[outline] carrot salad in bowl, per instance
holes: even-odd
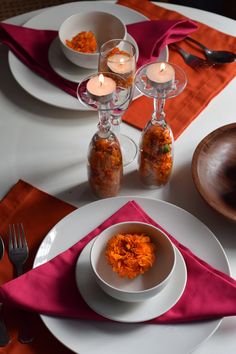
[[[156,257],[155,252],[156,248],[150,237],[144,234],[116,234],[108,241],[106,251],[106,257],[108,262],[112,267],[113,271],[117,273],[121,277],[126,277],[132,279],[139,275],[144,273],[151,268],[155,261]]]

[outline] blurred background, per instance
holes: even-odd
[[[8,18],[22,13],[31,11],[47,7],[77,1],[69,0],[0,0],[0,21]],[[187,6],[193,7],[204,10],[216,13],[236,20],[236,0],[172,0],[160,1],[158,2],[170,3]]]

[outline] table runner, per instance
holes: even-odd
[[[236,63],[233,63],[200,70],[195,70],[186,65],[180,55],[174,51],[170,49],[169,62],[173,62],[183,68],[187,74],[188,82],[186,89],[177,97],[167,100],[165,109],[166,115],[166,119],[171,127],[175,138],[176,139],[200,113],[209,103],[236,75]],[[223,33],[204,24],[195,21],[199,27],[191,36],[203,43],[210,48],[217,50],[223,49],[236,52],[236,38],[232,36]],[[185,17],[177,12],[165,9],[146,0],[119,0],[117,4],[129,7],[141,13],[150,19],[173,20]],[[153,110],[153,104],[152,99],[146,97],[142,97],[137,100],[133,101],[123,118],[125,122],[137,128],[142,129],[150,118]],[[201,51],[188,43],[181,41],[180,46],[190,52],[204,58]],[[214,117],[209,117],[209,119],[214,119]]]

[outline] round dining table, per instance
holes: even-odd
[[[8,48],[0,44],[0,70],[1,74],[0,87],[0,197],[1,199],[20,178],[42,190],[78,207],[83,206],[95,200],[88,188],[87,167],[87,160],[88,146],[93,135],[96,131],[98,119],[96,111],[80,110],[64,108],[44,102],[28,92],[18,83],[10,69]],[[123,183],[118,196],[138,196],[163,200],[182,208],[195,216],[210,229],[222,245],[228,260],[232,277],[236,279],[236,226],[218,214],[202,199],[195,186],[192,178],[191,169],[192,156],[199,142],[208,134],[217,128],[230,123],[236,122],[236,106],[235,102],[236,80],[234,79],[217,95],[188,127],[175,142],[175,163],[172,177],[169,184],[165,188],[151,190],[142,188],[136,177],[137,165],[137,159],[125,167]],[[223,319],[216,331],[193,351],[197,354],[234,354],[236,349],[236,317],[228,317]],[[206,24],[214,28],[231,35],[236,35],[236,24],[234,20],[209,12],[193,8],[166,3],[158,3],[158,5],[177,11],[192,19]],[[23,14],[5,21],[9,23],[21,25],[37,14],[47,9],[43,9]],[[123,122],[121,126],[121,131],[130,137],[138,144],[141,131]]]

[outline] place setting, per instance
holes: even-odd
[[[31,29],[45,30],[45,32],[41,32],[40,37],[38,31],[23,31],[30,39],[29,43],[21,43],[22,48],[21,53],[15,52],[16,48],[9,55],[9,65],[14,77],[25,90],[35,97],[47,103],[60,107],[79,110],[85,110],[84,106],[75,100],[71,99],[70,95],[75,96],[75,84],[86,72],[84,67],[78,66],[78,73],[75,75],[76,69],[69,60],[66,61],[59,49],[59,39],[57,35],[57,31],[65,20],[73,15],[73,14],[83,12],[83,15],[94,16],[93,12],[96,13],[102,12],[109,13],[110,18],[116,18],[116,20],[123,24],[123,28],[129,24],[133,24],[147,20],[147,18],[141,14],[127,8],[124,14],[123,7],[113,4],[109,4],[106,10],[102,3],[95,3],[94,11],[89,11],[89,6],[85,3],[68,4],[44,11],[43,13],[35,16],[24,24],[24,28]],[[158,23],[157,28],[144,29],[156,34],[150,45],[145,44],[144,49],[148,53],[141,53],[140,64],[144,59],[149,61],[157,41],[162,40],[153,58],[165,61],[168,59],[168,50],[165,41],[177,41],[193,31],[196,27],[190,20],[181,20],[167,25]],[[115,38],[125,38],[124,28],[122,34],[113,25],[113,33],[106,37],[110,39]],[[134,43],[137,49],[135,34],[136,30],[133,26],[130,34],[128,29],[127,39]],[[17,40],[20,40],[15,32],[21,30],[18,28],[10,28],[7,36],[12,36],[12,41],[15,35]],[[34,36],[37,36],[37,42],[38,52],[33,49]],[[22,58],[25,49],[32,58]],[[70,94],[65,96],[56,86]],[[63,81],[53,74],[57,74],[67,81]],[[42,81],[41,76],[49,82],[49,83]],[[5,25],[4,31],[7,31],[7,25]],[[38,78],[35,76],[34,71],[38,74]],[[89,28],[89,21],[85,27]],[[139,27],[136,36],[139,36]],[[11,43],[10,47],[15,44]]]
[[[1,259],[6,269],[0,289],[0,302],[4,312],[13,312],[13,320],[20,310],[29,317],[33,330],[41,326],[34,317],[38,316],[50,333],[68,350],[83,354],[119,354],[121,349],[128,354],[141,354],[148,346],[151,354],[157,351],[179,354],[192,352],[216,331],[224,317],[235,316],[236,281],[231,274],[227,255],[213,232],[200,219],[178,206],[157,198],[159,191],[170,187],[176,161],[175,142],[206,106],[234,76],[234,56],[226,63],[212,63],[213,54],[221,57],[218,49],[209,51],[217,34],[221,47],[227,35],[209,28],[209,42],[204,40],[204,34],[208,27],[168,10],[164,10],[148,1],[140,5],[138,1],[121,0],[116,4],[78,2],[50,8],[34,16],[22,26],[0,23],[0,39],[9,49],[9,67],[17,82],[35,98],[56,107],[80,111],[91,111],[95,124],[86,136],[87,152],[83,159],[87,174],[85,181],[87,195],[91,192],[92,201],[79,208],[60,199],[60,194],[54,196],[21,179],[9,190],[0,202],[0,211],[3,223],[0,240],[2,256],[9,235],[8,224],[23,224],[26,238],[18,240],[23,249],[27,249],[27,259],[22,260],[24,267],[14,280],[8,257]],[[235,207],[233,203],[235,184],[234,152],[235,124],[230,124],[219,128],[205,136],[193,152],[191,168],[193,183],[203,199],[226,220],[235,222]],[[124,194],[126,167],[133,162],[133,175],[139,186],[139,195]],[[138,130],[139,144],[123,132],[123,123],[127,123]],[[231,52],[233,40],[229,35],[223,54]],[[15,338],[19,328],[15,325],[13,342],[20,339]],[[196,65],[196,57],[207,65]],[[220,150],[228,148],[226,156]]]
[[[54,207],[54,224],[57,217],[59,221],[48,233],[42,242],[35,257],[33,268],[20,277],[1,286],[0,297],[5,306],[18,307],[31,312],[39,313],[43,321],[51,332],[70,349],[77,352],[79,348],[88,347],[88,340],[95,334],[102,341],[115,336],[116,331],[126,331],[128,339],[136,342],[135,349],[139,350],[140,340],[144,332],[151,345],[158,339],[160,347],[165,344],[171,351],[174,342],[179,342],[184,334],[189,336],[188,347],[194,346],[212,333],[218,327],[222,316],[234,315],[234,302],[230,305],[235,289],[235,281],[230,277],[227,259],[222,248],[214,236],[206,226],[189,213],[171,204],[153,199],[139,197],[135,198],[123,197],[110,198],[91,203],[76,210],[71,206],[31,186],[23,181],[19,181],[6,197],[1,207],[4,213],[7,200],[14,202],[16,195],[27,196],[30,192],[31,198],[18,205],[14,220],[19,215],[24,221],[25,233],[35,237],[26,239],[31,247],[41,241],[41,237],[51,218],[49,213],[46,224],[40,209]],[[145,282],[141,278],[135,280],[119,278],[111,269],[102,251],[103,246],[95,243],[100,239],[103,243],[120,232],[125,236],[126,232],[143,233],[155,242],[157,264],[153,263],[153,267],[161,267],[162,273],[147,271],[143,274]],[[34,232],[29,223],[31,216],[30,210],[34,210],[34,217],[39,221],[44,220],[39,230]],[[41,201],[39,209],[31,208],[39,197]],[[119,339],[121,345],[125,345],[126,336]],[[96,347],[91,343],[89,350],[95,353]],[[171,336],[172,341],[166,345],[166,338]],[[175,349],[181,354],[181,344]],[[98,278],[100,283],[94,279],[95,273]],[[223,307],[223,298],[228,299]],[[88,215],[94,215],[93,221]],[[101,278],[105,288],[101,287]],[[110,286],[113,292],[108,294]],[[159,324],[168,324],[168,328]],[[104,269],[109,270],[99,275]],[[96,264],[97,255],[100,261]],[[63,213],[69,214],[62,218]],[[105,352],[110,350],[108,345]],[[91,247],[95,250],[93,255]]]

